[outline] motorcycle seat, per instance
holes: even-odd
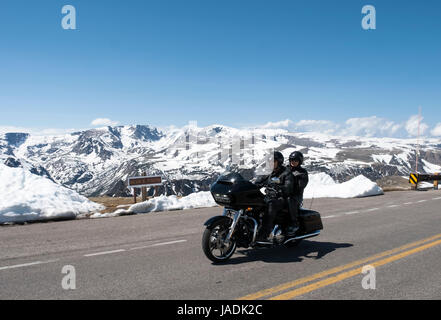
[[[306,216],[311,215],[315,215],[318,213],[315,211],[303,208],[300,208],[299,211],[299,215]]]

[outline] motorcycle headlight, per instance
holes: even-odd
[[[213,196],[216,202],[230,204],[232,199],[231,198],[229,195],[223,194],[213,194]]]

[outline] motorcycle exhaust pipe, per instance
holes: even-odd
[[[284,242],[284,244],[285,244],[291,241],[304,239],[314,237],[319,235],[320,233],[320,231],[316,231],[316,232],[309,234],[304,235],[292,238],[289,239]]]

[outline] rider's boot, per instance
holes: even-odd
[[[268,231],[262,228],[258,233],[256,238],[256,242],[262,244],[272,244],[272,240],[270,235]]]
[[[299,229],[298,221],[294,221],[296,222],[292,224],[292,225],[287,228],[287,235],[288,237],[293,236],[294,236]]]

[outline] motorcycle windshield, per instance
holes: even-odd
[[[232,171],[226,171],[220,175],[218,179],[218,181],[222,181],[226,182],[235,183],[241,181],[245,181],[245,180],[240,173]]]

